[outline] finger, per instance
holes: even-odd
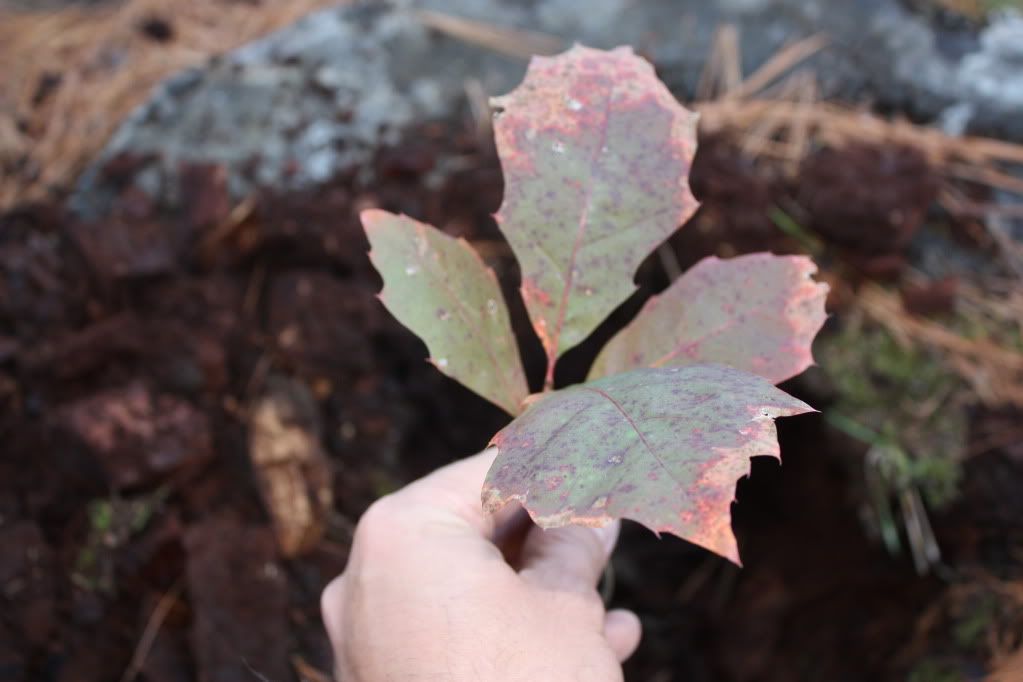
[[[641,623],[637,615],[631,611],[622,609],[617,609],[608,612],[605,617],[604,626],[604,633],[609,645],[620,663],[624,662],[634,653],[640,642],[642,633]]]
[[[422,518],[425,512],[445,512],[464,522],[475,531],[487,538],[492,538],[496,527],[513,517],[517,510],[511,505],[493,516],[483,511],[481,500],[481,491],[485,477],[497,454],[497,447],[490,447],[478,454],[450,464],[410,484],[392,495],[395,502],[401,502],[397,506],[408,510],[410,514],[419,514]]]
[[[492,446],[475,455],[452,463],[438,469],[424,477],[410,484],[399,493],[406,491],[415,491],[421,488],[427,488],[462,494],[473,487],[481,488],[485,477],[497,454],[498,447]],[[477,499],[479,495],[478,490],[474,494]]]
[[[615,545],[621,522],[615,521],[601,528],[573,526],[545,530],[537,527],[530,531],[523,548],[521,577],[528,582],[545,588],[589,591],[593,590]]]
[[[343,611],[344,589],[344,576],[339,576],[330,582],[321,595],[321,616],[329,638],[335,647],[341,646],[342,638],[341,615]]]

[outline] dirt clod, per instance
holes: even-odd
[[[927,211],[937,197],[938,178],[919,150],[895,145],[852,145],[844,149],[825,148],[807,158],[801,169],[798,202],[810,215],[808,227],[833,242],[864,256],[874,256],[900,250],[907,245],[920,226]]]
[[[75,402],[61,412],[60,420],[65,429],[82,444],[100,462],[112,485],[118,488],[128,488],[151,483],[174,472],[197,467],[212,457],[213,449],[207,418],[188,403],[169,395],[154,395],[142,382],[134,382],[124,387],[103,392]]]
[[[241,524],[232,520],[214,519],[193,527],[186,536],[188,590],[195,608],[191,642],[199,678],[204,682],[240,682],[255,679],[283,680],[290,679],[288,660],[289,637],[287,613],[287,586],[284,570],[278,561],[273,534],[268,528]]]
[[[324,273],[291,271],[276,277],[270,287],[268,320],[270,332],[281,354],[307,375],[335,377],[366,367],[371,363],[372,350],[365,342],[379,327],[380,313],[372,290],[365,286],[339,281]]]

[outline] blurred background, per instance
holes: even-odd
[[[1023,5],[1016,0],[425,0],[406,3],[242,0],[0,1],[0,680],[327,681],[331,656],[318,614],[318,592],[344,565],[355,521],[372,500],[439,465],[480,450],[506,417],[424,363],[425,347],[384,312],[356,213],[373,205],[406,213],[470,240],[502,278],[534,387],[540,385],[543,359],[517,298],[517,268],[491,217],[503,194],[486,99],[516,85],[531,54],[555,54],[575,41],[602,48],[627,43],[652,61],[679,99],[701,113],[700,144],[690,180],[703,208],[640,268],[641,291],[559,368],[559,383],[580,380],[597,350],[649,297],[702,257],[760,251],[812,254],[831,289],[828,324],[814,347],[819,366],[782,386],[822,412],[779,423],[785,466],[758,458],[732,509],[744,570],[685,542],[628,526],[613,562],[612,602],[639,612],[646,636],[626,675],[636,681],[1023,680],[1023,27]]]

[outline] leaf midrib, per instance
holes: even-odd
[[[505,366],[497,360],[494,349],[491,344],[489,335],[482,333],[482,325],[473,324],[472,315],[461,297],[456,294],[441,272],[438,279],[448,295],[455,303],[460,316],[467,327],[475,332],[474,336],[479,340],[493,366],[500,383],[508,394],[500,406],[512,415],[516,414],[517,405],[511,405],[511,409],[504,403],[508,400],[514,402],[516,393],[508,382],[508,378],[503,370]],[[484,264],[484,276],[487,277],[487,269]],[[513,343],[512,348],[517,350],[517,345]],[[460,243],[456,240],[456,245],[461,247]],[[497,291],[499,297],[501,295],[501,291]],[[439,248],[437,253],[443,253]],[[482,312],[479,316],[482,320]],[[502,298],[501,303],[505,303]]]
[[[656,452],[647,440],[635,421],[622,406],[619,402],[614,399],[611,395],[599,388],[588,386],[580,386],[582,390],[596,393],[611,403],[628,423],[637,435],[651,456],[677,485],[684,487],[682,481],[679,480],[663,460]]]
[[[600,131],[600,139],[590,163],[591,174],[586,189],[583,205],[583,209],[572,250],[569,259],[565,275],[562,279],[564,283],[555,328],[548,360],[550,372],[557,357],[560,346],[565,317],[567,310],[567,302],[574,284],[575,263],[589,225],[590,208],[593,197],[593,190],[596,183],[593,178],[597,173],[598,162],[606,144],[609,125],[612,110],[611,106],[616,86],[615,81],[611,81],[606,94],[603,121]]]

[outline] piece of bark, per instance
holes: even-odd
[[[280,551],[285,557],[294,557],[314,547],[322,537],[333,501],[330,466],[321,444],[322,427],[317,405],[309,388],[302,382],[273,375],[268,381],[266,393],[254,402],[250,410],[249,429],[249,451],[264,502],[273,521],[274,529]]]
[[[188,594],[194,614],[191,642],[200,682],[250,682],[254,679],[285,680],[292,678],[288,662],[289,628],[287,611],[288,595],[285,575],[278,561],[273,533],[269,528],[242,524],[228,519],[213,519],[192,527],[186,536]]]

